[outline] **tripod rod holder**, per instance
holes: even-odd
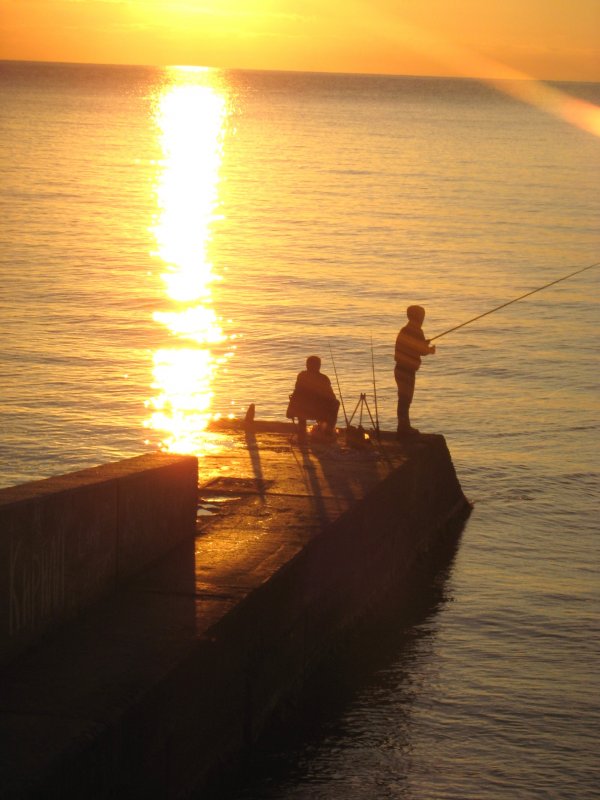
[[[362,427],[363,412],[366,409],[370,419],[373,429],[378,431],[378,428],[375,423],[368,404],[367,398],[365,393],[360,393],[359,399],[351,416],[346,425],[349,427],[357,412],[360,411],[359,420],[359,427]]]

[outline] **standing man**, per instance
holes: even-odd
[[[409,410],[414,394],[416,371],[420,368],[422,355],[435,354],[435,346],[430,346],[422,331],[422,326],[425,316],[425,309],[420,306],[414,305],[407,308],[408,323],[401,329],[397,337],[395,347],[395,360],[396,364],[394,374],[398,390],[398,402],[397,409],[398,425],[397,434],[398,438],[417,434],[420,432],[411,426],[409,416]]]

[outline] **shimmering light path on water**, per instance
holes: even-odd
[[[153,319],[166,328],[175,340],[173,346],[157,348],[153,356],[154,387],[160,392],[147,403],[154,411],[146,424],[164,435],[162,447],[172,452],[200,453],[206,439],[205,428],[211,416],[213,374],[218,366],[226,361],[226,356],[217,358],[212,347],[227,340],[213,305],[212,287],[215,277],[209,258],[208,247],[216,211],[220,174],[223,129],[227,111],[227,95],[207,69],[170,68],[167,72],[168,78],[157,101],[157,115],[163,159],[156,192],[159,212],[154,231],[157,243],[157,256],[165,263],[165,271],[161,276],[171,308],[154,312]]]
[[[228,446],[202,433],[208,414],[243,414],[252,401],[260,418],[282,419],[295,378],[307,355],[318,352],[332,377],[331,346],[348,408],[372,387],[370,342],[372,337],[381,424],[394,426],[393,342],[409,302],[426,306],[425,332],[431,337],[599,258],[599,149],[596,137],[472,81],[3,63],[0,67],[0,218],[2,227],[0,301],[0,483],[7,485],[164,447],[202,452],[209,446]],[[476,505],[452,566],[412,627],[381,632],[383,656],[374,655],[321,733],[274,756],[285,768],[252,785],[255,797],[358,798],[587,798],[599,796],[595,732],[600,728],[598,547],[600,422],[597,270],[590,270],[441,339],[417,376],[413,421],[421,429],[445,434],[464,489]],[[560,86],[566,94],[599,104],[598,85]]]

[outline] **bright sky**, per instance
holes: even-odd
[[[0,0],[0,58],[11,59],[140,64],[182,64],[248,68],[404,74],[454,75],[487,72],[479,77],[499,77],[498,63],[537,78],[600,81],[600,0]]]

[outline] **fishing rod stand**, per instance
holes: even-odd
[[[374,431],[379,435],[379,429],[374,420],[368,404],[366,394],[361,392],[359,399],[353,412],[347,422],[346,431],[346,439],[348,444],[354,446],[363,446],[371,441],[362,424],[364,411],[366,410]],[[352,422],[358,411],[359,415],[359,421],[357,427],[352,426]]]

